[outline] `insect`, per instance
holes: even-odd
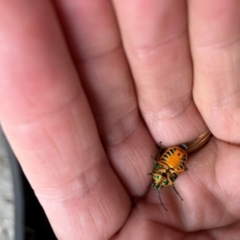
[[[161,199],[160,193],[160,189],[168,186],[172,186],[174,190],[180,198],[182,201],[183,199],[182,198],[174,186],[174,182],[177,178],[179,174],[187,170],[186,164],[188,156],[187,153],[187,146],[183,144],[182,144],[178,146],[173,146],[168,148],[163,151],[165,149],[161,146],[161,142],[160,145],[159,150],[158,152],[154,160],[155,160],[155,165],[152,171],[149,175],[152,175],[152,187],[158,190],[159,199],[162,205],[166,211],[168,211],[166,207],[164,205]]]

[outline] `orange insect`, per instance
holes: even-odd
[[[152,175],[152,187],[158,190],[159,198],[160,201],[165,210],[168,211],[166,207],[164,205],[161,199],[160,194],[160,189],[168,186],[172,186],[175,191],[182,201],[183,200],[182,198],[174,186],[174,182],[177,178],[179,174],[187,170],[186,163],[188,158],[187,151],[187,146],[183,144],[182,144],[178,146],[173,146],[168,148],[163,151],[164,148],[160,145],[160,147],[156,157],[155,158],[155,165],[152,171],[149,175]]]

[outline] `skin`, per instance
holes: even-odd
[[[5,0],[0,2],[0,116],[1,124],[19,160],[21,165],[48,217],[58,239],[64,240],[87,239],[140,239],[238,239],[240,235],[240,173],[240,126],[240,83],[240,2],[236,0],[207,0],[176,1],[142,0],[135,1],[121,0],[56,1]],[[198,137],[208,127],[214,136],[204,148],[191,155],[187,164],[189,170],[181,174],[174,185],[184,200],[180,200],[171,187],[160,190],[161,197],[169,212],[165,211],[159,202],[157,191],[152,190],[142,198],[148,190],[152,178],[146,174],[152,171],[153,162],[151,158],[157,151],[156,143],[161,142],[165,147],[190,141]]]

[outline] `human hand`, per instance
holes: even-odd
[[[55,7],[48,1],[4,1],[0,4],[0,119],[5,132],[21,164],[59,239],[180,239],[184,237],[204,239],[236,239],[239,235],[240,204],[239,175],[239,105],[239,34],[240,2],[231,0],[220,1],[192,0],[187,3],[183,1],[114,1],[115,14],[110,1],[90,1],[54,1]],[[189,170],[180,175],[175,184],[184,201],[180,200],[171,187],[161,190],[162,199],[169,212],[165,211],[159,202],[157,192],[151,191],[146,198],[135,200],[146,192],[151,180],[147,174],[153,166],[151,158],[156,152],[156,142],[161,141],[166,146],[188,142],[205,131],[206,125],[215,136],[204,149],[191,156],[187,165]]]

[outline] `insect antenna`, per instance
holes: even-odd
[[[168,212],[167,208],[166,208],[161,199],[160,193],[160,189],[158,189],[158,194],[160,202],[164,209]]]
[[[181,200],[182,202],[183,200],[179,193],[174,186],[173,184],[172,186],[174,190],[177,194]]]

